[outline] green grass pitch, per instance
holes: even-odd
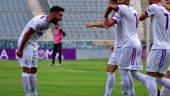
[[[64,61],[62,65],[60,66],[50,66],[48,65],[52,63],[49,61],[39,61],[38,64],[38,76],[37,74],[38,80],[38,90],[39,96],[103,96],[105,87],[105,83],[107,78],[106,70],[107,64],[107,60],[78,60],[76,61]],[[24,96],[24,94],[21,82],[21,70],[18,65],[18,61],[9,61],[4,60],[0,61],[0,96]],[[147,90],[144,87],[140,82],[136,81],[135,82],[135,90],[136,96],[148,96]],[[120,78],[118,70],[117,69],[116,76],[116,83],[113,92],[112,96],[121,96],[121,92]]]

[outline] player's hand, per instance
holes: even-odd
[[[85,25],[87,27],[92,27],[93,25],[93,23],[91,22],[86,22]]]
[[[23,50],[17,49],[16,55],[21,58],[23,55]]]
[[[109,20],[110,19],[106,18],[104,20],[104,25],[108,25],[109,24]]]

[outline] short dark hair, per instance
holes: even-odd
[[[64,12],[64,8],[63,8],[59,6],[54,6],[50,9],[50,13],[53,12],[57,12],[61,11]]]
[[[118,2],[118,0],[113,0],[113,2]]]

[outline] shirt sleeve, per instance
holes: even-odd
[[[129,6],[125,5],[117,5],[118,9],[117,7],[117,12],[121,14],[125,15],[129,12],[127,7]]]
[[[36,17],[32,19],[30,24],[30,28],[34,31],[33,32],[39,31],[41,27],[42,24],[41,21],[37,18]]]
[[[116,12],[112,18],[113,21],[114,19],[117,23],[120,22],[121,19],[120,14],[117,13]]]
[[[146,17],[147,16],[151,16],[156,14],[156,6],[157,5],[153,4],[149,6],[145,12]]]

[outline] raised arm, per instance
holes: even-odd
[[[105,12],[104,14],[104,18],[108,18],[109,15],[112,11],[111,7],[110,9],[109,7],[108,5],[108,7]],[[112,1],[114,0],[109,0],[109,5],[111,4],[116,4],[117,2],[117,0]]]
[[[153,5],[150,5],[146,10],[144,14],[143,12],[139,18],[140,21],[142,21],[146,19],[146,18],[151,16],[156,15],[158,10],[157,9],[157,5],[155,4],[151,4]]]
[[[87,27],[92,27],[105,28],[109,28],[115,24],[117,22],[115,20],[109,19],[108,18],[108,23],[106,24],[105,25],[103,21],[99,22],[86,22],[85,25]]]

